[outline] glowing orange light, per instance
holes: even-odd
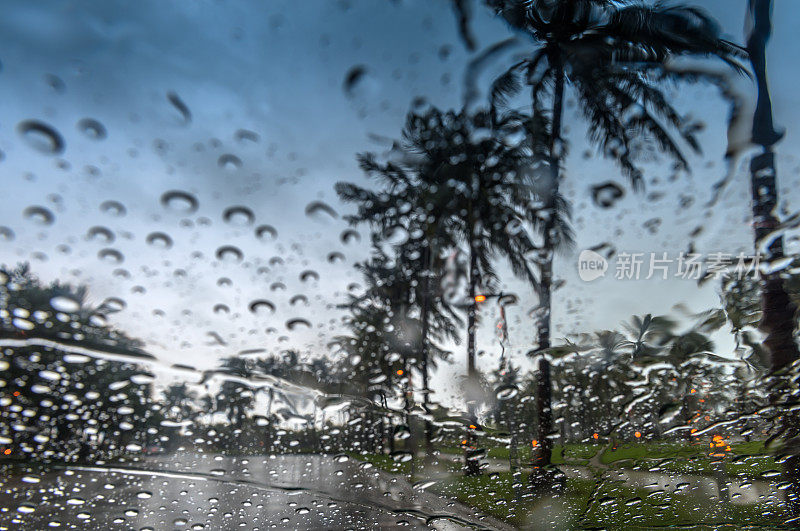
[[[538,441],[534,439],[533,441],[532,439],[532,446],[534,447],[538,446]]]
[[[477,429],[477,427],[475,425],[471,424],[470,423],[469,428],[475,430],[473,429]]]
[[[474,298],[475,302],[480,303],[485,302],[486,300],[486,296],[484,295],[476,295]]]
[[[402,376],[404,373],[405,372],[401,369],[398,369],[396,372],[397,375]]]
[[[594,433],[592,437],[596,440],[599,439],[599,435],[598,433]]]
[[[691,393],[693,394],[696,393],[696,389],[691,389],[690,392]]]
[[[699,402],[703,403],[706,401],[703,399],[699,399]]]
[[[461,443],[462,445],[466,445],[467,444],[467,440],[462,440]]]
[[[3,453],[6,455],[10,455],[12,451],[10,450],[12,449],[5,449]]]
[[[692,434],[693,434],[698,431],[696,428],[692,428],[690,432]]]
[[[13,396],[17,397],[20,396],[20,392],[18,391],[14,391],[13,394]]]
[[[636,431],[634,435],[635,435],[636,438],[641,438],[642,434],[640,433],[642,432]]]

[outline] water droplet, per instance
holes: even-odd
[[[436,484],[438,482],[431,480],[422,480],[424,481],[419,481],[413,484],[412,486],[413,490],[418,491],[422,491]]]
[[[322,221],[326,221],[324,214],[331,218],[338,219],[338,215],[334,209],[327,204],[321,201],[315,201],[308,204],[305,209],[306,216]]]
[[[290,305],[294,306],[295,305],[300,302],[302,302],[307,305],[308,303],[308,299],[305,295],[299,294],[294,296],[290,299]]]
[[[264,240],[268,237],[272,239],[277,239],[277,230],[273,227],[269,225],[260,225],[256,230],[256,235],[258,239]]]
[[[101,203],[100,207],[100,211],[115,217],[121,217],[125,216],[126,212],[125,206],[121,203],[117,201],[109,200]]]
[[[113,313],[121,311],[125,309],[127,305],[124,300],[117,297],[110,297],[105,299],[101,305],[101,307],[104,311]]]
[[[410,452],[402,451],[396,451],[390,455],[394,461],[398,463],[407,462],[411,461],[413,457]]]
[[[383,238],[386,244],[394,246],[398,246],[408,241],[410,237],[408,230],[401,226],[397,225],[392,227],[388,227],[383,234]]]
[[[233,225],[243,226],[250,225],[255,221],[255,215],[251,209],[243,206],[235,206],[226,209],[223,214],[223,219],[224,221]]]
[[[65,144],[61,135],[51,126],[43,122],[35,120],[26,120],[18,124],[17,128],[19,133],[31,147],[43,153],[50,154],[59,154],[63,152],[65,148]]]
[[[98,253],[98,258],[105,262],[113,264],[121,264],[124,260],[124,255],[119,251],[115,249],[111,248],[103,248]]]
[[[235,140],[242,142],[244,141],[248,141],[256,143],[259,141],[259,135],[255,132],[250,130],[244,129],[238,129],[234,135]]]
[[[316,271],[310,270],[306,270],[301,273],[299,277],[302,282],[306,282],[310,279],[317,281],[320,279],[319,275]]]
[[[45,78],[45,82],[51,89],[60,94],[64,93],[66,87],[63,81],[57,76],[53,74],[47,74],[43,77]]]
[[[328,254],[327,259],[328,262],[331,263],[343,262],[345,260],[345,256],[343,253],[339,252],[332,252]]]
[[[603,208],[610,208],[619,200],[624,196],[624,190],[616,183],[610,181],[605,183],[592,187],[592,195],[594,203]]]
[[[199,206],[198,200],[192,195],[186,192],[177,190],[173,190],[164,193],[161,197],[160,201],[163,207],[184,214],[190,214],[196,212]]]
[[[270,313],[274,313],[276,309],[275,305],[271,302],[267,300],[263,299],[259,299],[254,301],[250,303],[249,308],[250,312],[257,314],[262,309],[269,309]]]
[[[353,241],[358,242],[361,240],[360,234],[356,231],[352,229],[348,229],[341,232],[340,239],[344,244],[348,244]]]
[[[167,94],[167,98],[170,103],[179,111],[183,118],[184,124],[188,125],[192,120],[192,113],[188,107],[178,95],[175,91],[169,91]]]
[[[291,319],[286,322],[286,328],[291,331],[300,326],[304,326],[308,328],[312,327],[311,323],[308,320],[300,318],[294,318],[296,319]]]
[[[24,217],[40,225],[50,225],[54,223],[55,217],[51,211],[44,207],[40,206],[30,206],[25,209],[23,213]]]
[[[228,245],[229,246],[223,246],[217,249],[216,253],[216,257],[220,260],[227,261],[233,261],[238,262],[242,260],[244,256],[241,250],[237,247]]]
[[[113,232],[109,229],[105,227],[101,226],[95,226],[90,228],[87,232],[87,240],[95,240],[99,239],[102,240],[102,243],[109,244],[114,242],[115,236]]]
[[[146,241],[148,244],[158,248],[165,249],[169,249],[173,246],[173,242],[169,235],[162,232],[154,232],[147,235]]]
[[[351,98],[355,96],[355,93],[358,86],[360,84],[367,74],[367,69],[365,65],[355,65],[348,70],[344,80],[343,89],[346,95]]]
[[[513,398],[518,395],[519,390],[517,386],[513,385],[505,385],[497,388],[496,393],[498,400],[508,400]]]
[[[240,158],[235,155],[231,154],[222,154],[218,159],[218,166],[223,169],[229,171],[233,171],[238,169],[242,167],[242,162]]]
[[[78,122],[77,126],[78,130],[90,138],[96,140],[101,140],[106,138],[107,132],[104,126],[99,121],[89,118],[84,118]]]
[[[80,310],[80,303],[74,299],[64,296],[57,296],[50,299],[50,305],[57,311],[68,313],[74,313]]]

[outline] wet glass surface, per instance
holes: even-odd
[[[800,172],[794,31],[800,5],[778,0],[688,0],[684,3],[587,0],[366,0],[137,2],[13,1],[3,3],[0,36],[0,529],[324,529],[411,528],[548,529],[692,527],[796,528],[800,519],[797,312],[800,295],[797,194]]]

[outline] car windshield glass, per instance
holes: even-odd
[[[800,440],[797,306],[800,300],[800,114],[794,30],[800,3],[768,0],[173,0],[107,1],[5,0],[0,9],[0,529],[365,529],[403,526],[440,529],[769,528],[800,526]]]

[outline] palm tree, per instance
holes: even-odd
[[[752,205],[756,247],[768,239],[780,225],[775,215],[778,203],[776,175],[773,147],[784,135],[776,131],[773,123],[772,108],[766,70],[766,45],[771,33],[772,0],[749,0],[749,7],[753,21],[753,29],[747,40],[747,45],[758,88],[758,99],[753,121],[752,142],[762,147],[762,153],[753,158],[750,164],[753,201]],[[764,275],[762,283],[762,316],[760,328],[767,334],[763,342],[769,352],[771,365],[774,370],[783,368],[800,357],[794,337],[796,307],[789,297],[779,271]],[[784,257],[783,238],[777,235],[768,246],[766,260],[775,261]]]
[[[249,410],[251,410],[255,400],[251,386],[244,384],[239,380],[250,378],[253,374],[253,370],[248,360],[236,357],[223,358],[220,366],[221,372],[231,376],[223,381],[217,396],[217,404],[225,413],[233,426],[238,430],[242,430]]]
[[[498,255],[506,259],[515,274],[537,285],[527,256],[537,250],[527,230],[528,225],[536,225],[539,221],[532,206],[534,198],[525,173],[531,165],[532,154],[528,144],[507,145],[497,131],[519,130],[526,135],[531,134],[531,121],[517,115],[498,116],[484,111],[469,113],[443,112],[433,107],[424,112],[409,113],[403,135],[405,140],[400,161],[378,164],[373,156],[362,156],[362,166],[369,174],[377,176],[386,184],[386,189],[376,193],[351,185],[336,185],[340,196],[347,201],[358,201],[362,206],[353,222],[369,220],[387,230],[396,223],[411,234],[418,233],[422,236],[423,269],[429,278],[434,267],[440,265],[443,252],[464,248],[469,259],[468,276],[468,345],[467,350],[468,382],[476,381],[475,355],[476,297],[479,287],[496,290],[498,278],[493,264]],[[426,339],[431,305],[430,286],[427,280],[423,284],[423,345],[428,345]],[[474,397],[470,395],[470,423],[474,426]],[[468,470],[477,472],[476,463],[470,460]]]
[[[412,240],[394,248],[394,257],[389,257],[379,245],[380,239],[375,236],[373,254],[369,260],[356,266],[363,278],[366,287],[362,295],[351,294],[348,302],[342,306],[351,312],[347,322],[351,335],[339,337],[335,340],[351,358],[358,361],[354,364],[355,374],[353,380],[359,384],[361,394],[386,407],[388,396],[393,396],[398,385],[401,389],[407,425],[410,429],[411,389],[411,369],[419,370],[423,376],[423,385],[427,390],[427,374],[429,366],[435,366],[436,359],[448,359],[449,353],[436,344],[441,341],[457,338],[459,320],[453,311],[437,303],[423,316],[419,315],[421,298],[425,298],[420,291],[420,283],[416,280],[424,264],[424,253],[418,252],[420,245]],[[432,430],[426,425],[426,446],[429,456],[432,451],[430,440]],[[428,401],[426,391],[423,401],[427,405]],[[424,317],[428,324],[420,322]]]
[[[672,159],[678,169],[689,169],[681,147],[672,135],[677,134],[692,150],[699,151],[699,145],[694,135],[696,129],[668,101],[663,91],[664,83],[688,79],[682,75],[665,67],[670,59],[681,56],[718,57],[738,71],[745,71],[737,60],[745,55],[742,50],[720,38],[718,25],[700,9],[680,6],[653,5],[627,0],[581,0],[565,1],[543,0],[486,0],[513,29],[528,36],[538,45],[530,56],[514,64],[494,82],[491,95],[493,106],[502,105],[511,96],[519,92],[524,81],[529,87],[533,115],[549,114],[548,169],[541,177],[546,209],[553,212],[560,198],[561,168],[566,156],[565,142],[562,136],[565,91],[570,87],[580,100],[582,113],[589,124],[589,140],[601,148],[604,155],[613,158],[636,190],[642,187],[642,172],[634,161],[638,152],[649,143]],[[553,275],[553,251],[559,244],[555,223],[556,217],[552,215],[543,226],[543,248],[548,252],[541,262],[539,338],[537,351],[540,355],[537,401],[540,446],[534,460],[537,467],[551,462],[552,442],[549,438],[552,429],[550,363],[543,354],[550,348],[551,290]],[[695,81],[704,77],[699,74],[688,80]]]

